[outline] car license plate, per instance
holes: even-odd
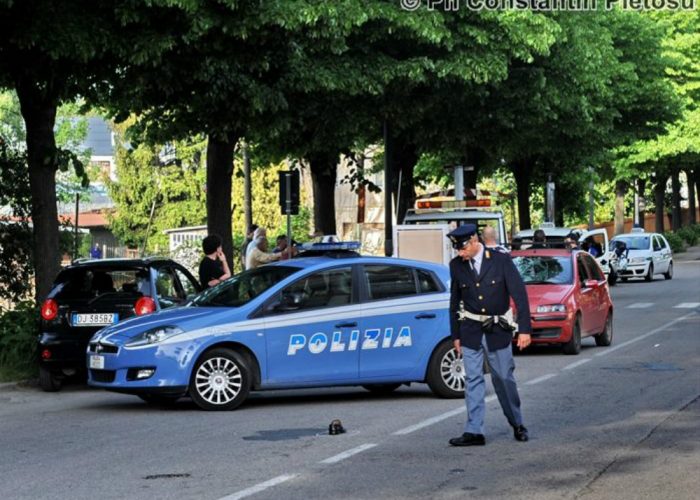
[[[103,356],[95,355],[91,355],[89,359],[89,367],[92,369],[104,369],[104,358]]]
[[[74,313],[72,317],[72,325],[77,327],[86,326],[100,326],[109,325],[118,322],[118,314],[114,313],[88,313],[86,314]]]

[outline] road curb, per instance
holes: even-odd
[[[16,388],[19,384],[19,382],[8,382],[4,383],[0,383],[0,392]]]

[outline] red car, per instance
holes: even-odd
[[[532,339],[533,344],[561,344],[564,354],[579,354],[581,347],[581,338],[593,335],[597,346],[608,346],[612,343],[613,329],[613,306],[605,276],[595,259],[587,252],[575,250],[571,251],[562,249],[531,249],[512,252],[511,256],[526,285],[528,296],[533,330]]]

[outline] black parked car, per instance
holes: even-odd
[[[197,280],[181,265],[169,259],[159,258],[139,259],[111,259],[78,261],[62,270],[57,277],[50,293],[41,308],[41,330],[38,338],[40,379],[40,385],[44,391],[56,391],[60,389],[64,378],[85,370],[86,351],[90,339],[96,331],[106,326],[136,315],[145,315],[166,308],[184,304],[188,298],[200,292],[201,287]]]

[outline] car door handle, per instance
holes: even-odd
[[[432,319],[436,318],[436,314],[428,313],[421,313],[417,315],[416,314],[415,319]]]
[[[346,328],[357,327],[357,322],[347,322],[345,323],[340,323],[335,325],[335,328]]]

